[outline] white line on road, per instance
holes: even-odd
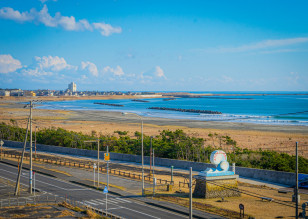
[[[130,208],[122,207],[124,209],[131,210],[129,211],[137,212],[137,213],[145,215],[150,217],[159,219],[159,217],[156,217],[142,212],[131,209]]]
[[[181,215],[177,213],[162,209],[152,206],[145,204],[139,202],[141,201],[138,201],[134,199],[133,205],[134,204],[135,204],[143,206],[149,208],[155,209],[161,211],[167,212],[171,214],[176,215],[179,217],[186,218],[186,216],[182,215]],[[43,177],[45,177],[49,179],[50,181],[50,179],[61,182],[67,184],[69,184],[80,188],[84,188],[82,186],[78,186],[72,183],[57,179],[56,179],[42,175],[37,173],[39,175]],[[93,192],[101,194],[101,192],[93,189],[85,189]],[[136,211],[142,214],[150,216],[151,217],[156,218],[158,218],[153,216],[137,211]],[[9,171],[3,170],[5,171],[16,175],[18,174]],[[132,211],[135,211],[135,210],[129,208],[123,207],[124,208],[128,209]],[[7,167],[13,168],[13,167],[12,167],[8,165],[2,164],[5,165]],[[116,196],[110,195],[108,196],[116,198]],[[7,179],[9,180],[13,181],[15,180]],[[18,168],[14,167],[16,170]],[[4,178],[6,179],[8,178]]]
[[[113,208],[108,208],[108,212],[110,210],[115,210],[123,208],[124,207],[119,206],[121,207]]]
[[[40,182],[54,187],[65,190],[70,191],[85,190],[89,190],[84,188],[72,189],[64,188],[51,184],[35,179],[37,180],[34,181],[39,182]],[[16,175],[17,175],[16,173],[12,172],[2,169],[0,169],[1,170],[2,170],[9,173]],[[29,177],[25,176],[21,175],[21,177],[27,178]]]
[[[91,205],[95,205],[95,206],[99,205],[90,201],[83,201],[88,204],[89,203]]]
[[[123,202],[130,203],[132,202],[127,200],[126,200],[122,198],[114,198]]]

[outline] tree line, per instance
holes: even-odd
[[[153,148],[155,152],[155,157],[210,163],[210,155],[214,150],[221,149],[226,151],[230,163],[235,162],[237,166],[274,170],[281,171],[293,172],[295,168],[295,156],[284,153],[266,150],[251,150],[239,148],[236,141],[229,136],[219,136],[220,140],[219,145],[215,145],[213,139],[216,134],[209,134],[209,139],[189,136],[182,130],[178,129],[174,131],[166,130],[161,131],[158,135],[152,137],[145,135],[143,136],[144,144],[144,156],[150,156],[150,149]],[[120,153],[141,155],[141,133],[136,131],[133,137],[128,136],[128,131],[115,131],[113,135],[104,135],[95,131],[88,135],[80,132],[69,131],[61,128],[50,127],[38,130],[33,138],[38,144],[42,144],[59,146],[92,150],[97,150],[97,143],[84,143],[87,140],[101,139],[100,150],[104,150],[108,144],[110,152]],[[17,123],[11,119],[10,124],[0,123],[0,139],[23,142],[26,134],[26,129],[18,127]],[[299,171],[302,173],[308,173],[308,159],[299,156]],[[232,148],[232,150],[225,150],[228,149]]]

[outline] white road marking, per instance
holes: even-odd
[[[136,212],[137,212],[137,213],[145,215],[150,217],[159,219],[159,217],[156,217],[142,212],[128,208],[124,207],[121,208],[126,209],[131,211]]]
[[[100,204],[102,203],[95,200],[90,200],[90,201],[95,203],[99,205]]]
[[[91,205],[95,205],[95,206],[99,205],[90,201],[86,201],[84,202],[88,204],[89,203]]]
[[[124,202],[131,203],[131,201],[126,200],[122,198],[117,198],[115,199],[120,200]]]
[[[38,182],[40,182],[54,187],[65,190],[70,191],[85,190],[89,190],[84,188],[76,189],[72,189],[64,188],[51,184],[41,181],[36,179],[35,181]],[[0,169],[1,170],[5,171],[6,172],[11,173],[15,175],[17,175],[16,173],[12,172],[2,169]],[[21,177],[23,177],[28,178],[25,176],[21,175]],[[51,194],[53,193],[48,193]]]
[[[123,208],[124,207],[119,206],[121,207],[113,208],[108,208],[108,210],[115,210]]]
[[[10,181],[14,181],[14,180],[4,177],[0,176],[0,178],[3,178]],[[29,185],[24,184],[20,182],[21,185],[27,186]]]
[[[107,202],[113,204],[117,204],[119,203],[115,201],[112,199],[108,199]]]
[[[150,208],[161,211],[171,213],[169,214],[177,215],[179,217],[186,218],[186,216],[166,210],[162,209],[160,209],[156,207],[141,203],[138,201],[136,200],[132,203],[139,205],[144,206],[148,208]],[[61,182],[67,184],[69,184],[80,188],[84,188],[82,186],[78,186],[72,183],[57,179],[52,178],[47,176],[42,175],[37,173],[37,175],[40,175],[41,177],[45,177],[49,179],[50,181],[50,179]],[[87,190],[101,194],[101,192],[93,189],[85,189]],[[138,212],[142,214],[148,215],[148,216],[156,218],[156,217],[146,214],[142,212],[136,211],[136,212]],[[128,209],[134,212],[135,210],[124,207],[122,207]],[[4,170],[4,171],[15,174],[16,175],[18,175],[14,173],[9,171]],[[2,164],[5,165],[7,167],[13,168],[13,167],[12,167],[8,165]],[[116,196],[108,195],[111,197],[117,198],[116,197]],[[13,181],[15,180],[7,179],[9,180]],[[18,168],[14,167],[16,170]],[[8,178],[4,178],[6,179]]]

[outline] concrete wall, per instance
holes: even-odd
[[[236,167],[236,174],[237,174],[243,177],[253,178],[255,179],[267,181],[275,183],[288,185],[292,186],[295,185],[295,175],[294,173],[278,171],[266,170],[250,168],[240,167]],[[168,167],[173,166],[176,168],[186,169],[188,170],[190,166],[195,171],[200,171],[204,170],[208,167],[214,167],[214,165],[205,163],[186,161],[178,160],[163,158],[155,158],[155,165],[160,166],[164,166]],[[63,147],[37,144],[37,150],[42,151],[82,156],[89,157],[97,157],[97,151]],[[124,154],[118,153],[110,153],[110,159],[113,160],[141,163],[141,156],[137,155]],[[10,147],[21,148],[23,147],[23,143],[19,142],[9,141],[4,140],[4,146]],[[148,156],[144,156],[144,164],[149,164],[150,160]],[[103,158],[104,156],[104,152],[100,152],[100,157]]]

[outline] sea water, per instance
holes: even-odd
[[[265,94],[250,94],[236,95],[229,92],[228,96],[206,96],[198,98],[177,98],[174,100],[165,101],[161,98],[141,99],[149,102],[136,102],[129,99],[103,100],[86,100],[58,101],[44,102],[39,108],[49,109],[70,110],[96,110],[109,111],[130,112],[149,117],[156,117],[176,119],[184,119],[206,121],[252,123],[258,123],[276,125],[291,125],[308,126],[308,94],[304,94],[296,95],[291,93],[277,94],[273,95]],[[172,111],[147,109],[150,107],[161,107],[187,109],[206,110],[223,112],[221,114],[211,114],[195,113]],[[118,104],[125,105],[122,107],[109,106],[94,104],[94,102]]]

